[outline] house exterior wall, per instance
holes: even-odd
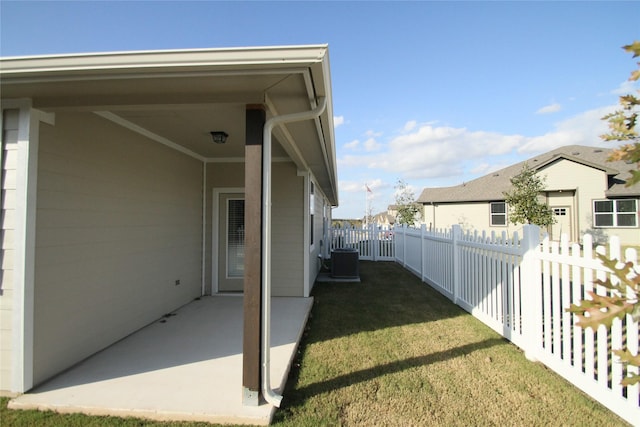
[[[12,389],[11,378],[11,366],[13,353],[12,349],[13,341],[12,331],[13,301],[13,274],[14,266],[13,259],[14,247],[16,174],[16,168],[19,116],[19,109],[8,109],[3,111],[2,125],[1,172],[2,176],[1,185],[2,210],[0,224],[1,229],[0,240],[2,253],[0,275],[0,390],[8,391]]]
[[[490,226],[490,202],[469,202],[467,203],[443,203],[432,205],[425,205],[424,215],[427,228],[432,228],[436,229],[449,228],[454,224],[461,224],[463,231],[476,230],[487,230],[499,232],[508,231],[510,224],[506,226]]]
[[[157,319],[200,295],[201,274],[202,192],[202,162],[151,141],[90,113],[57,113],[56,126],[43,128],[40,135],[39,167],[37,198],[35,284],[34,379],[36,384]]]
[[[272,173],[272,286],[272,296],[291,296],[302,297],[304,290],[304,251],[309,249],[304,247],[304,223],[305,219],[304,200],[305,196],[304,185],[304,177],[298,176],[296,167],[293,163],[285,162],[278,162],[273,164]]]
[[[272,169],[272,296],[303,296],[304,282],[304,260],[303,256],[304,244],[304,181],[302,177],[298,176],[296,168],[292,162],[273,162]],[[213,215],[213,190],[217,188],[244,188],[244,163],[208,163],[206,175],[207,187],[206,191],[207,197],[206,204],[207,208],[205,234],[207,240],[205,246],[205,275],[206,291],[210,294],[212,287],[213,239],[212,221]]]
[[[577,229],[572,238],[576,239],[586,233],[592,234],[597,242],[605,242],[609,236],[618,236],[623,244],[640,244],[640,228],[594,228],[593,223],[593,201],[607,198],[605,194],[608,185],[607,174],[603,171],[567,160],[562,160],[541,169],[539,174],[546,177],[546,190],[550,191],[565,190],[575,190],[575,200],[573,216]],[[548,204],[552,207],[567,203],[560,198],[551,198]]]
[[[330,218],[325,218],[326,207],[328,203],[326,198],[318,186],[314,183],[314,206],[309,208],[313,210],[313,222],[308,225],[313,228],[313,243],[310,243],[307,249],[309,252],[308,263],[307,287],[309,293],[321,268],[320,256],[325,249],[324,247],[327,243],[325,240],[325,229],[330,223]],[[314,181],[310,177],[310,182]]]
[[[212,277],[213,267],[213,217],[217,218],[217,213],[213,213],[213,190],[223,188],[244,188],[244,162],[229,162],[219,163],[206,163],[206,185],[205,194],[206,200],[205,229],[204,263],[205,273],[205,294],[212,294],[213,275]]]
[[[545,178],[545,191],[542,195],[545,201],[551,208],[558,207],[569,207],[571,214],[570,224],[571,228],[570,239],[576,240],[585,233],[592,234],[597,241],[605,241],[610,236],[615,235],[619,237],[622,244],[640,244],[640,228],[593,228],[593,201],[606,199],[605,192],[608,184],[606,172],[595,168],[564,159],[540,168],[539,175]],[[502,230],[512,233],[521,229],[523,225],[510,223],[507,216],[507,226],[490,226],[490,201],[479,201],[477,202],[454,202],[425,204],[423,212],[427,228],[448,228],[455,224],[459,224],[464,230],[495,231],[499,234]]]

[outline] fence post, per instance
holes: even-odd
[[[542,317],[541,271],[539,257],[536,256],[539,250],[540,240],[540,228],[536,225],[527,224],[523,228],[523,237],[521,245],[522,255],[522,259],[520,268],[521,272],[521,292],[522,330],[524,338],[525,348],[525,356],[532,361],[537,361],[540,342],[540,336]]]
[[[399,254],[398,245],[399,239],[398,235],[399,227],[398,227],[394,224],[393,229],[392,227],[393,248],[393,254],[394,260],[395,262],[399,262],[399,257],[398,252]]]
[[[420,242],[420,277],[423,282],[425,282],[425,237],[426,225],[422,223],[421,227]]]
[[[407,228],[406,224],[404,224],[402,225],[403,233],[403,267],[407,268],[406,267],[407,263],[406,262],[406,258],[407,258],[406,254],[406,250],[407,232]]]
[[[377,261],[379,256],[379,234],[377,226],[373,224],[372,223],[370,232],[374,237],[370,240],[372,240],[373,248],[372,253],[373,257],[373,261]]]
[[[459,287],[460,289],[459,266],[460,261],[459,258],[459,253],[458,242],[461,238],[462,232],[461,226],[458,224],[454,224],[452,227],[453,269],[453,300],[454,304],[458,305]]]

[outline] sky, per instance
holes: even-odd
[[[638,61],[620,47],[640,38],[640,2],[531,2],[327,1],[323,2],[115,1],[0,1],[0,56],[10,56],[115,51],[313,44],[329,44],[340,202],[333,212],[333,218],[362,218],[368,207],[375,214],[393,204],[399,179],[418,197],[423,188],[458,185],[555,148],[572,144],[615,148],[597,137],[608,129],[601,117],[616,108],[619,96],[639,89],[627,79]]]

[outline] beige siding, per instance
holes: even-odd
[[[566,160],[562,160],[543,169],[540,174],[546,177],[547,190],[576,190],[575,200],[574,217],[577,224],[577,231],[580,236],[588,232],[601,242],[605,242],[608,236],[617,235],[623,244],[638,244],[640,240],[640,228],[629,229],[621,228],[593,228],[593,201],[605,199],[605,192],[607,188],[607,177],[606,172]]]
[[[0,390],[7,391],[11,390],[12,333],[13,299],[13,262],[14,244],[13,240],[15,224],[15,212],[16,168],[19,110],[3,110],[2,148],[1,159],[2,186],[1,191],[2,209],[0,221],[1,243],[0,296]]]
[[[273,162],[272,177],[272,291],[273,296],[303,296],[303,238],[304,218],[303,209],[304,181],[302,177],[297,176],[297,172],[294,164],[287,162]],[[214,215],[212,198],[214,189],[229,188],[244,188],[244,163],[209,163],[207,167],[207,198],[206,229],[205,262],[206,286],[207,292],[211,292],[212,274],[212,219]]]
[[[272,179],[272,252],[272,295],[277,296],[303,296],[304,288],[304,251],[309,249],[304,247],[304,199],[305,195],[304,186],[304,178],[298,175],[294,163],[274,163]]]
[[[55,127],[42,127],[40,138],[36,236],[34,383],[40,382],[191,300],[200,294],[201,270],[202,163],[131,132],[90,113],[57,113]]]
[[[490,219],[490,202],[475,202],[471,203],[460,203],[438,204],[435,206],[426,205],[427,220],[426,224],[427,228],[432,227],[437,229],[450,228],[453,224],[458,224],[462,227],[463,231],[478,230],[494,231],[497,233],[504,231],[511,232],[519,228],[509,224],[506,226],[491,226]]]
[[[211,163],[207,164],[206,175],[206,211],[205,218],[206,222],[205,237],[205,289],[207,294],[211,294],[212,278],[212,220],[214,213],[212,212],[213,206],[213,190],[217,188],[244,188],[244,162],[236,162],[232,163]]]
[[[306,279],[309,283],[309,289],[311,289],[321,267],[319,257],[325,243],[323,240],[323,224],[324,220],[323,215],[323,208],[327,202],[325,197],[321,191],[319,186],[315,185],[314,204],[314,223],[310,225],[314,228],[314,243],[310,252],[309,259],[309,277]]]
[[[573,241],[587,232],[593,235],[600,241],[605,242],[608,236],[618,236],[623,244],[638,244],[640,240],[640,228],[627,229],[623,228],[593,228],[593,200],[606,199],[605,193],[607,186],[607,176],[605,172],[594,168],[563,159],[542,169],[539,173],[545,179],[546,185],[545,190],[547,197],[546,202],[552,207],[569,207],[572,217],[570,221]],[[465,203],[444,203],[424,206],[425,223],[428,227],[447,228],[454,224],[460,224],[465,230],[494,231],[498,233],[505,230],[510,234],[521,229],[522,226],[508,223],[506,227],[490,227],[490,202],[467,202]]]

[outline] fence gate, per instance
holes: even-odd
[[[330,249],[349,248],[358,250],[360,260],[383,261],[391,261],[395,260],[393,236],[393,230],[384,229],[374,225],[360,228],[331,228],[331,236]]]

